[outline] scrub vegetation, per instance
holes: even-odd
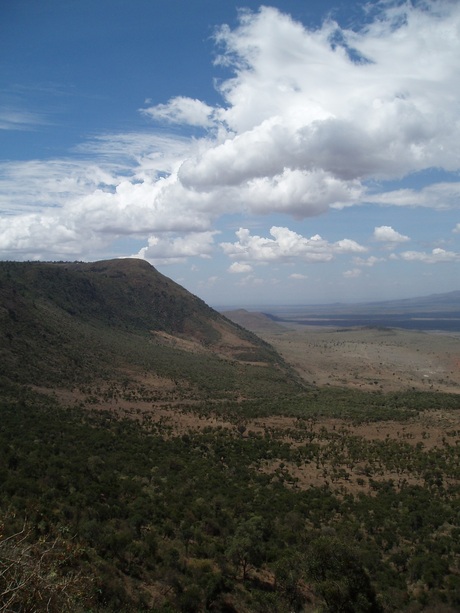
[[[388,392],[306,384],[268,344],[222,317],[144,263],[130,262],[93,264],[2,264],[0,280],[2,353],[0,387],[0,611],[110,612],[115,611],[329,612],[456,611],[460,609],[460,396],[453,394],[412,389]],[[162,283],[169,283],[164,295],[170,310],[160,300]]]

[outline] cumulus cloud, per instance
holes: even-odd
[[[252,272],[252,267],[250,264],[243,262],[233,262],[227,270],[231,273],[237,274],[246,273]]]
[[[212,117],[214,113],[214,109],[200,100],[182,96],[173,97],[167,104],[161,104],[146,108],[141,110],[142,113],[156,120],[160,120],[176,124],[183,124],[200,127],[209,127],[213,124]]]
[[[460,233],[460,223],[457,223],[456,226],[453,231],[455,233]]]
[[[217,39],[223,47],[221,61],[235,71],[235,77],[222,83],[221,92],[227,104],[221,111],[221,118],[233,132],[244,137],[233,139],[233,149],[243,153],[247,143],[254,140],[264,146],[264,166],[269,169],[286,159],[304,169],[318,166],[342,179],[370,177],[389,178],[429,166],[440,165],[453,169],[459,167],[459,154],[451,131],[458,113],[456,106],[459,84],[458,52],[459,48],[458,31],[460,11],[456,3],[437,3],[415,7],[407,3],[386,10],[359,32],[342,29],[332,21],[325,23],[322,28],[312,31],[273,8],[264,7],[257,13],[244,13],[238,29],[221,28]],[[218,160],[213,151],[206,162],[211,168]]]
[[[106,246],[119,236],[130,235],[141,238],[153,232],[184,232],[185,234],[209,231],[210,221],[208,216],[193,208],[193,202],[188,198],[179,201],[176,208],[177,219],[171,217],[170,202],[162,193],[162,185],[157,186],[157,196],[152,203],[152,186],[144,182],[138,184],[125,181],[119,183],[112,193],[98,189],[91,193],[42,212],[5,216],[0,219],[0,252],[15,258],[25,259],[34,258],[38,253],[41,259],[82,257]],[[170,197],[174,192],[180,197],[180,189],[167,190]]]
[[[180,95],[140,111],[156,122],[194,127],[203,130],[194,139],[156,134],[102,135],[78,147],[77,159],[8,163],[0,167],[0,209],[6,214],[0,223],[0,252],[12,257],[79,256],[127,234],[146,239],[144,257],[186,257],[186,253],[210,255],[211,241],[201,240],[191,249],[196,236],[209,237],[220,215],[243,213],[254,215],[283,214],[302,219],[363,202],[441,208],[458,207],[459,183],[441,183],[418,190],[396,190],[381,194],[372,192],[367,185],[435,167],[454,172],[460,168],[460,128],[458,100],[460,96],[460,3],[441,0],[429,3],[378,3],[375,17],[358,30],[344,29],[330,19],[317,29],[308,28],[272,7],[261,7],[257,12],[241,11],[238,27],[221,26],[215,37],[219,52],[217,61],[228,75],[217,84],[221,102],[212,107],[204,101]],[[319,237],[305,238],[285,228],[273,226],[270,238],[250,235],[248,230],[240,230],[237,243],[222,243],[223,251],[239,262],[288,260],[329,261],[340,253],[363,253],[365,248],[348,238],[331,244]],[[374,239],[396,245],[410,239],[386,225],[376,229]]]
[[[216,232],[191,233],[184,236],[174,236],[164,235],[160,237],[151,235],[148,239],[148,245],[142,248],[138,253],[132,256],[147,260],[154,264],[165,264],[182,262],[185,258],[196,256],[204,258],[210,258],[213,250],[214,236]]]
[[[337,254],[356,253],[366,252],[366,248],[349,239],[344,239],[331,244],[318,235],[308,238],[284,227],[273,226],[270,230],[271,239],[255,235],[251,235],[249,229],[241,228],[235,233],[238,239],[235,243],[222,242],[220,246],[226,255],[235,259],[262,263],[287,262],[298,259],[308,262],[330,262]]]
[[[412,262],[416,261],[431,264],[444,263],[460,261],[460,254],[440,248],[435,248],[430,253],[414,251],[407,251],[400,254],[400,258],[406,261]]]
[[[390,243],[401,243],[405,242],[410,241],[409,237],[401,234],[395,230],[390,226],[381,226],[374,228],[374,238],[376,241]]]
[[[281,173],[268,176],[250,178],[237,185],[232,184],[231,179],[219,188],[219,193],[224,196],[224,201],[227,206],[232,203],[237,210],[243,208],[252,214],[285,213],[299,219],[309,216],[318,215],[326,212],[331,204],[356,202],[362,189],[354,182],[343,182],[320,170],[304,171],[304,170],[284,168]],[[206,193],[211,187],[198,186],[194,175],[192,189]],[[221,181],[225,173],[225,165],[222,165],[222,173],[218,173]],[[179,173],[179,178],[184,185],[182,167]]]
[[[0,256],[12,256],[16,259],[29,259],[40,260],[53,258],[58,259],[72,259],[75,255],[84,252],[97,242],[99,248],[101,249],[109,245],[109,239],[97,235],[95,231],[89,230],[84,234],[80,233],[70,221],[48,214],[24,214],[24,215],[0,219]]]

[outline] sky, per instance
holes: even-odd
[[[0,260],[89,261],[125,257],[140,257],[214,307],[381,301],[460,290],[460,3],[456,0],[372,0],[277,0],[263,4],[248,0],[2,0],[0,7]]]

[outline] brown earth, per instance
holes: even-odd
[[[460,393],[460,333],[438,333],[392,329],[364,328],[335,328],[316,326],[289,325],[282,328],[276,323],[274,328],[262,327],[254,330],[259,336],[271,344],[297,371],[307,382],[321,386],[325,385],[342,386],[371,390],[380,389],[385,392],[412,389]]]

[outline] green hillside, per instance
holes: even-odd
[[[135,258],[91,263],[30,263],[0,262],[0,374],[15,381],[44,386],[89,382],[99,378],[113,378],[122,371],[125,378],[130,371],[147,370],[158,375],[209,387],[209,376],[215,376],[217,387],[227,385],[230,392],[237,378],[240,385],[252,387],[251,380],[260,380],[260,366],[264,366],[268,385],[274,376],[278,384],[290,386],[294,384],[292,374],[273,349],[254,335],[224,318],[199,299],[157,271],[146,262]]]

